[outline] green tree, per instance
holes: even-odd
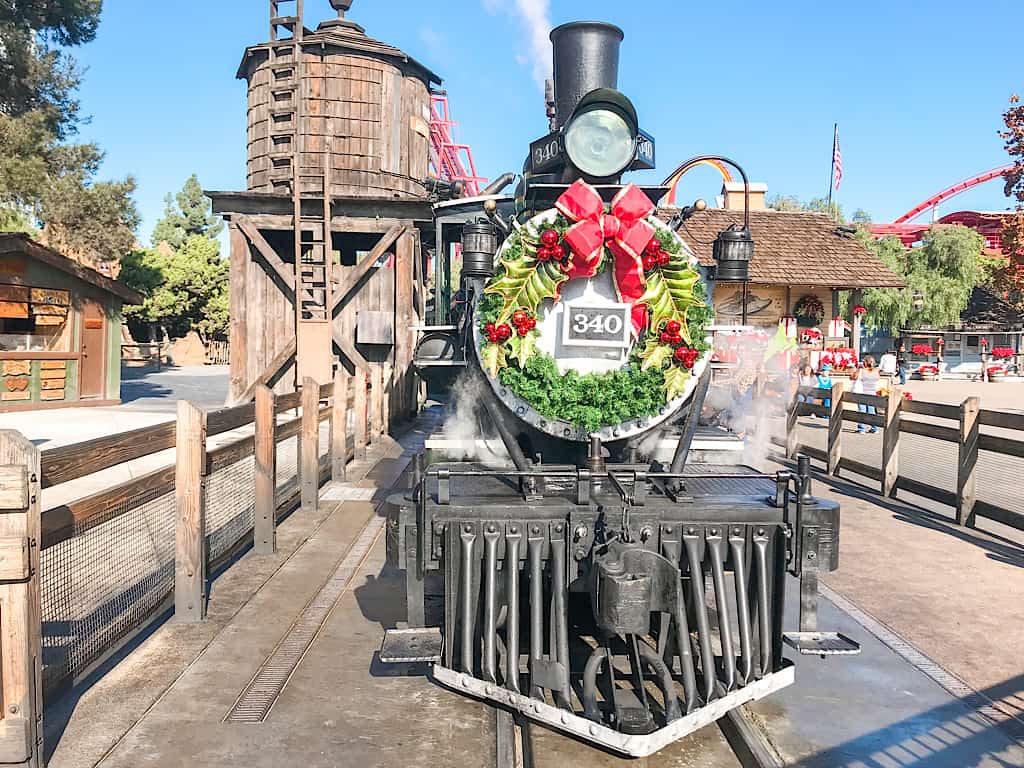
[[[131,197],[136,183],[130,177],[120,181],[99,182],[94,179],[104,156],[95,144],[74,145],[64,141],[76,131],[80,115],[75,93],[81,79],[75,63],[64,49],[91,41],[96,35],[102,0],[10,0],[0,4],[0,203],[0,229],[41,230],[40,236],[46,243],[81,261],[118,259],[134,246],[138,215]]]
[[[226,338],[228,327],[228,263],[220,257],[218,242],[201,235],[191,235],[177,251],[164,244],[154,248],[133,252],[122,261],[121,281],[144,296],[143,305],[124,308],[134,333],[142,324],[157,324],[172,338],[182,337],[192,329],[205,341]]]
[[[99,22],[102,0],[6,0],[0,7],[0,101],[0,113],[15,118],[34,113],[41,115],[49,131],[61,140],[74,131],[78,121],[78,103],[74,94],[80,82],[80,73],[74,61],[64,49],[93,41]]]
[[[182,189],[173,198],[169,193],[165,199],[165,212],[155,226],[151,240],[154,247],[165,241],[174,248],[180,248],[187,238],[194,236],[203,236],[215,240],[223,230],[223,221],[211,212],[212,207],[210,201],[204,194],[197,175],[193,174],[186,181]]]
[[[904,289],[865,289],[862,303],[868,311],[867,323],[873,327],[887,330],[894,333],[903,328],[954,326],[968,302],[973,288],[983,280],[991,264],[983,255],[984,240],[975,230],[965,227],[932,227],[924,237],[920,247],[905,248],[897,237],[887,237],[877,241],[863,228],[858,231],[858,237],[889,269],[902,278],[906,285]],[[924,308],[918,312],[912,308],[913,296],[918,290],[924,297]]]
[[[839,223],[845,223],[841,205],[835,202],[830,203],[827,199],[822,197],[814,198],[807,202],[800,201],[797,197],[790,195],[776,195],[767,200],[767,205],[770,209],[789,212],[811,212],[824,213],[830,216]]]

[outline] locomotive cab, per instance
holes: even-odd
[[[551,33],[555,65],[551,133],[533,143],[515,197],[493,195],[438,205],[438,233],[448,223],[462,228],[462,276],[459,311],[425,340],[416,357],[423,371],[445,357],[466,377],[481,423],[492,429],[507,452],[507,461],[452,461],[416,456],[411,490],[388,501],[388,563],[406,572],[408,626],[387,632],[380,656],[383,662],[432,662],[433,679],[459,692],[504,706],[560,731],[627,755],[646,756],[741,705],[792,684],[795,666],[782,654],[785,643],[805,655],[857,653],[857,643],[837,633],[817,631],[817,574],[838,567],[839,507],[812,496],[809,463],[802,457],[796,473],[763,474],[744,467],[702,469],[686,462],[711,377],[706,326],[711,315],[709,277],[676,232],[679,220],[662,221],[654,212],[667,188],[620,183],[623,172],[654,167],[654,139],[642,132],[635,107],[616,87],[621,30],[609,24],[585,22],[560,26]],[[719,280],[744,282],[754,243],[746,225],[723,232],[715,246]],[[787,574],[800,578],[800,628],[796,633],[783,630]],[[675,443],[671,461],[657,461],[651,446],[668,437]]]

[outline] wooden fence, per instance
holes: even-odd
[[[955,508],[956,523],[971,526],[977,517],[988,518],[1024,531],[1024,510],[979,499],[977,486],[979,450],[1005,457],[1024,458],[1024,414],[981,409],[979,397],[969,397],[958,405],[933,403],[907,399],[894,387],[887,396],[859,394],[845,391],[845,382],[836,382],[831,389],[800,387],[787,410],[785,447],[788,458],[804,453],[824,463],[829,474],[837,476],[844,471],[878,482],[881,494],[895,498],[900,490]],[[955,490],[940,488],[909,477],[900,468],[900,437],[909,434],[956,445],[957,461],[948,469],[955,474]],[[880,430],[882,438],[878,466],[843,456],[844,422],[854,422]],[[808,414],[827,420],[826,449],[799,443],[798,418]],[[1013,436],[983,432],[982,427],[1014,431]],[[858,405],[872,408],[874,413],[860,411]],[[942,420],[947,423],[925,420],[914,416]]]
[[[209,412],[182,400],[175,421],[43,451],[15,431],[0,431],[0,691],[5,705],[0,713],[0,764],[40,765],[42,699],[79,680],[149,624],[166,616],[172,606],[177,621],[204,620],[210,576],[251,546],[258,555],[276,552],[276,522],[295,507],[316,511],[320,484],[326,479],[345,480],[347,461],[365,455],[367,444],[378,440],[385,426],[381,393],[371,389],[364,374],[342,375],[323,387],[308,378],[299,391],[277,396],[265,386],[258,387],[254,403]],[[40,491],[174,448],[173,463],[86,497],[40,511]],[[219,434],[234,438],[212,447],[208,441]]]

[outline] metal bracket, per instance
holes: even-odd
[[[451,490],[450,469],[442,467],[437,470],[438,486],[438,505],[449,505],[451,502]]]

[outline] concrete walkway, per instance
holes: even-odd
[[[226,715],[313,596],[340,573],[387,494],[433,425],[428,415],[402,442],[381,442],[368,459],[352,469],[351,483],[326,488],[319,512],[296,511],[280,528],[280,552],[271,558],[247,555],[213,582],[209,621],[200,625],[166,623],[80,691],[56,703],[45,713],[52,768],[209,766],[267,768],[286,765],[319,766],[445,767],[493,765],[493,711],[406,671],[384,668],[373,660],[384,629],[404,620],[403,578],[385,565],[383,535],[376,536],[264,722],[257,724],[224,722]],[[865,653],[852,659],[797,659],[797,685],[752,708],[786,764],[814,768],[894,768],[902,765],[941,768],[1024,766],[1024,719],[1018,720],[1024,668],[1017,646],[1024,621],[1019,595],[1024,594],[1024,553],[1017,544],[954,527],[906,504],[879,504],[870,493],[849,484],[817,482],[816,491],[840,500],[844,510],[842,569],[827,580],[838,604],[823,602],[821,623],[861,640]],[[534,726],[535,766],[736,768],[717,728],[708,727],[641,763],[628,762]],[[938,683],[943,670],[919,668],[908,662],[914,649],[894,641],[889,627],[966,683],[954,692]],[[795,593],[791,593],[789,624],[795,624]],[[1001,709],[984,711],[991,701]]]

